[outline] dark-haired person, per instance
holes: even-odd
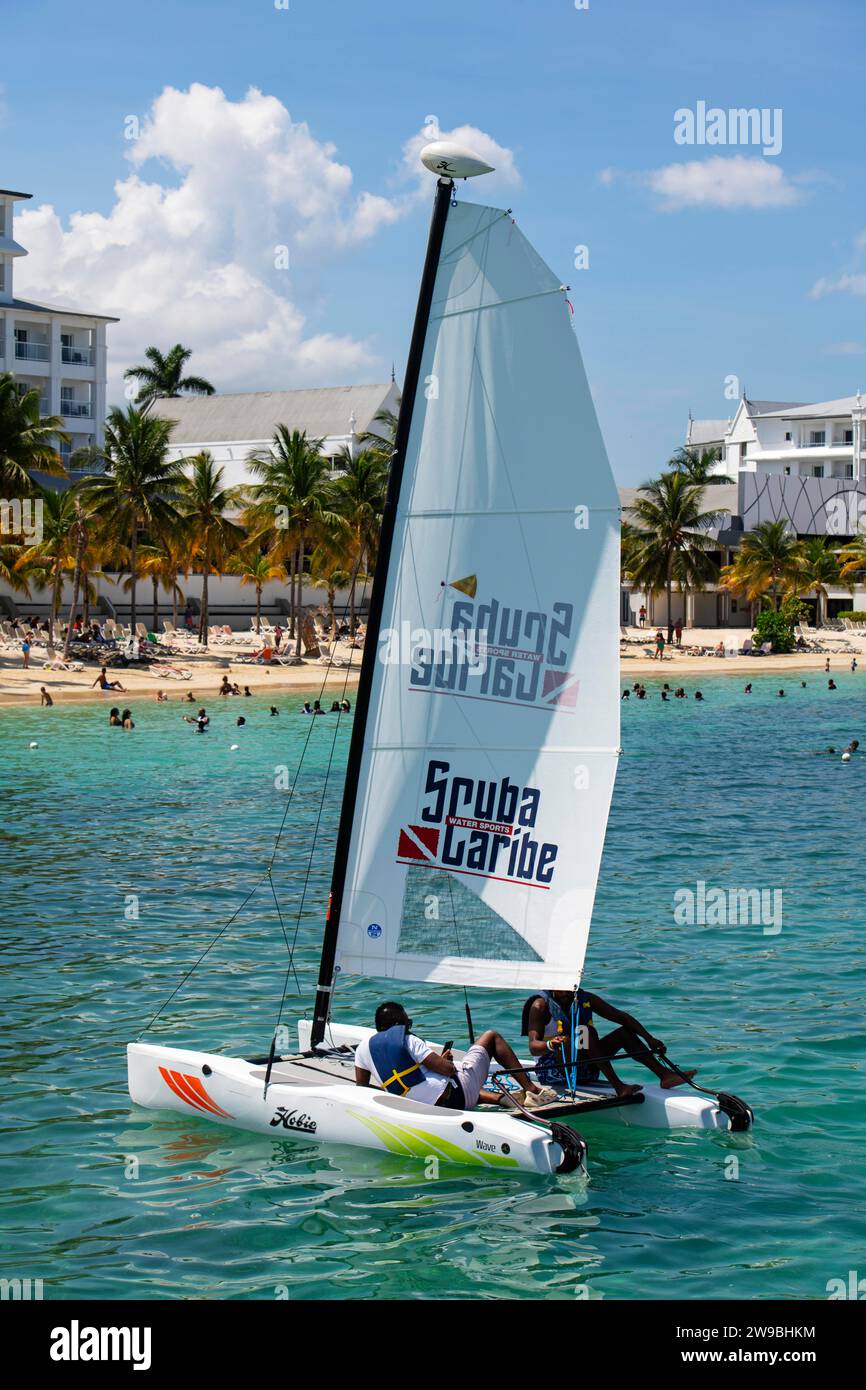
[[[110,690],[116,690],[122,693],[126,693],[125,687],[118,681],[109,682],[108,680],[105,665],[100,670],[99,674],[92,684],[91,688],[93,688],[98,684],[101,690],[105,691]]]
[[[484,1090],[493,1058],[508,1070],[522,1088],[516,1098],[528,1110],[559,1099],[554,1091],[536,1084],[521,1070],[519,1061],[507,1042],[494,1030],[486,1030],[468,1050],[461,1061],[455,1065],[451,1051],[437,1053],[410,1031],[412,1022],[401,1003],[389,1001],[379,1005],[375,1017],[376,1033],[358,1045],[355,1055],[355,1078],[357,1086],[366,1087],[372,1082],[393,1095],[406,1096],[426,1104],[461,1110],[472,1109],[482,1100],[488,1103],[506,1102],[501,1093]]]
[[[620,1097],[631,1095],[641,1090],[640,1086],[622,1082],[607,1058],[621,1051],[633,1056],[655,1074],[664,1090],[674,1087],[696,1074],[692,1070],[681,1074],[662,1064],[652,1053],[665,1054],[665,1044],[653,1037],[635,1017],[616,1008],[594,993],[580,989],[573,991],[543,991],[525,1002],[523,1030],[528,1036],[529,1050],[537,1060],[536,1075],[540,1082],[563,1089],[569,1086],[568,1072],[574,1068],[577,1082],[596,1082],[600,1072]],[[601,1040],[593,1023],[595,1015],[619,1025]],[[571,1050],[572,1017],[577,1031],[576,1050],[573,1063]]]
[[[135,726],[132,716],[131,710],[127,708],[122,711],[121,720],[122,727],[126,730],[132,730]]]
[[[109,718],[109,726],[114,727],[122,727],[122,722],[119,710],[116,706],[111,708]]]

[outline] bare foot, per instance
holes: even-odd
[[[659,1078],[659,1084],[662,1089],[671,1089],[679,1085],[692,1078],[696,1075],[696,1068],[682,1073],[669,1071]]]
[[[629,1084],[621,1083],[616,1089],[616,1095],[622,1098],[633,1095],[641,1092],[642,1086],[638,1084]]]

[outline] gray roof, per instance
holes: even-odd
[[[348,436],[350,417],[355,413],[355,433],[366,432],[393,388],[392,382],[369,385],[330,387],[283,391],[192,396],[154,401],[152,412],[177,422],[173,431],[173,443],[208,443],[265,441],[271,439],[278,423],[305,432],[311,438]]]
[[[852,395],[834,400],[812,404],[795,404],[786,408],[775,407],[763,413],[770,414],[783,418],[818,418],[832,416],[848,416],[857,406],[857,396]]]
[[[754,400],[750,398],[743,398],[749,415],[775,414],[803,407],[805,403],[799,402]]]
[[[690,419],[686,439],[686,446],[699,447],[719,443],[723,440],[731,425],[731,419]]]
[[[105,322],[118,323],[118,318],[79,308],[73,308],[69,306],[30,301],[14,298],[10,304],[4,305],[5,308],[19,309],[25,311],[59,313],[74,316],[96,319]]]

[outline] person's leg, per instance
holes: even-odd
[[[527,1075],[521,1068],[519,1060],[505,1039],[497,1032],[493,1030],[486,1030],[476,1041],[477,1045],[484,1048],[490,1058],[494,1058],[504,1068],[512,1074],[523,1089],[531,1093],[536,1093],[540,1089]]]
[[[667,1089],[682,1083],[683,1077],[690,1078],[696,1073],[692,1070],[680,1074],[663,1065],[654,1055],[648,1052],[645,1042],[633,1031],[625,1027],[619,1027],[600,1040],[594,1027],[590,1029],[590,1046],[587,1050],[587,1059],[594,1062],[620,1094],[624,1093],[621,1089],[624,1084],[616,1075],[609,1063],[602,1062],[598,1057],[608,1057],[621,1050],[645,1066],[657,1076],[662,1087]],[[628,1094],[639,1088],[624,1088]]]

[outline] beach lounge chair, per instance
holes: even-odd
[[[751,638],[746,638],[738,654],[743,656],[752,654],[753,650],[753,643]]]

